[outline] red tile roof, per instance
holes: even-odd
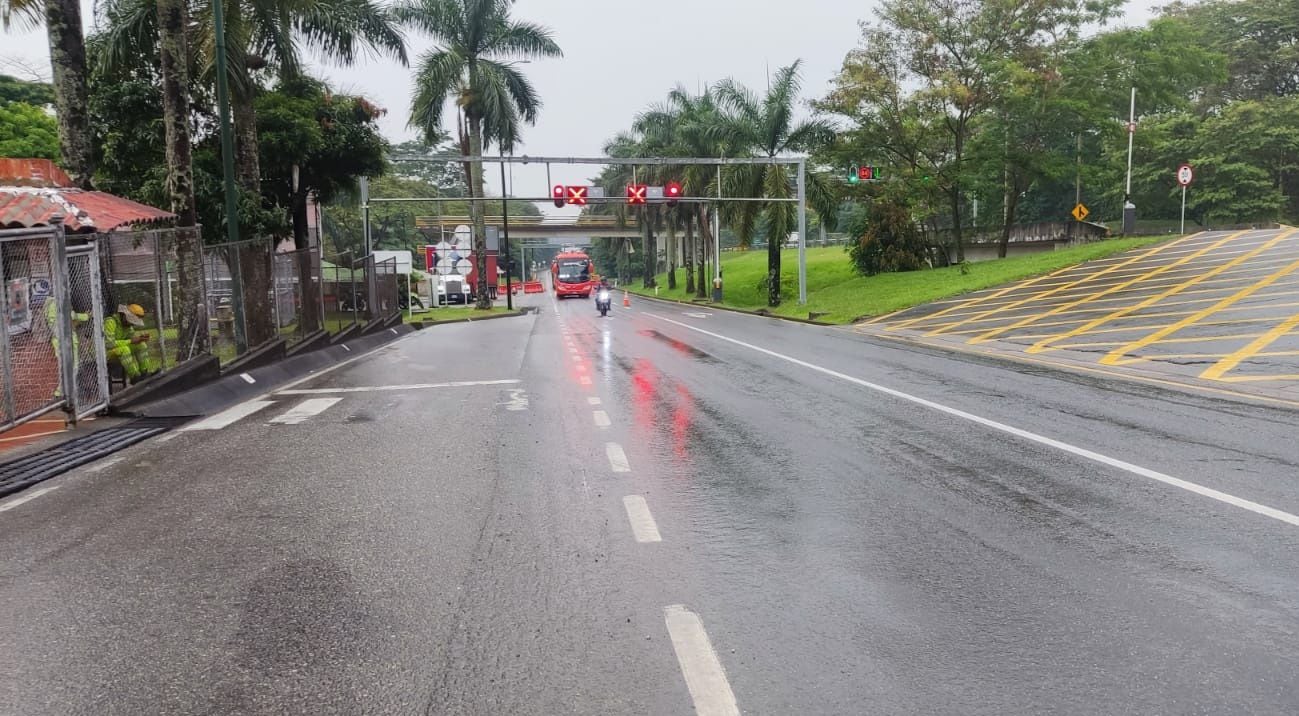
[[[174,214],[124,198],[102,192],[66,188],[50,189],[0,186],[0,228],[26,228],[49,225],[50,219],[56,214],[63,214],[66,231],[77,233],[109,232],[122,227],[163,223],[176,219]]]
[[[0,157],[0,184],[7,185],[42,187],[74,187],[72,181],[64,171],[48,159],[8,158]]]

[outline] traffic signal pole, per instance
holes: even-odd
[[[797,198],[757,197],[723,197],[719,188],[717,197],[676,197],[671,201],[717,203],[720,212],[720,205],[725,202],[797,203],[799,220],[799,255],[798,259],[799,303],[806,304],[807,298],[806,251],[807,239],[806,178],[806,157],[730,157],[716,158],[692,157],[590,157],[470,156],[443,155],[439,156],[409,155],[395,155],[392,159],[406,161],[477,163],[545,164],[547,173],[547,183],[552,189],[552,197],[522,198],[518,200],[541,203],[551,199],[559,207],[566,205],[622,201],[627,201],[627,197],[591,197],[586,194],[587,187],[576,187],[581,190],[577,198],[581,201],[573,201],[566,186],[553,185],[550,172],[550,164],[632,166],[634,172],[638,166],[718,166],[729,166],[776,165],[797,166]],[[714,278],[721,279],[720,254],[720,217],[714,229]],[[446,197],[431,199],[413,198],[374,199],[373,203],[414,201],[429,202],[464,200]],[[554,190],[566,190],[561,195]]]
[[[506,190],[506,165],[503,161],[500,165],[502,189],[502,244],[504,249],[507,297],[507,310],[513,310],[512,299],[512,285],[510,265],[511,259],[509,244],[508,201],[508,194]]]
[[[797,186],[797,197],[799,232],[798,255],[799,305],[807,304],[806,268],[807,221],[806,206],[806,162],[801,159],[798,163]]]

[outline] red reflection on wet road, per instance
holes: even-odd
[[[633,416],[634,424],[648,432],[655,427],[654,412],[654,403],[657,393],[660,374],[650,359],[641,358],[636,361],[632,373],[632,390]]]
[[[684,385],[678,384],[676,390],[678,397],[671,416],[671,429],[673,453],[679,459],[684,460],[689,458],[687,446],[690,427],[692,423],[694,402],[692,393]]]

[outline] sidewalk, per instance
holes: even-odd
[[[17,453],[19,448],[64,432],[66,427],[65,418],[61,412],[55,412],[38,418],[7,431],[0,432],[0,461],[4,461]]]

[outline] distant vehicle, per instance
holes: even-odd
[[[590,297],[596,285],[592,262],[585,252],[578,250],[568,250],[557,255],[551,265],[552,283],[557,298],[564,298],[570,296]]]
[[[611,293],[608,287],[601,286],[597,290],[596,306],[602,317],[607,316],[611,308]]]
[[[438,277],[437,296],[438,305],[459,304],[468,304],[474,300],[474,295],[469,283],[464,277],[456,275],[444,275]]]

